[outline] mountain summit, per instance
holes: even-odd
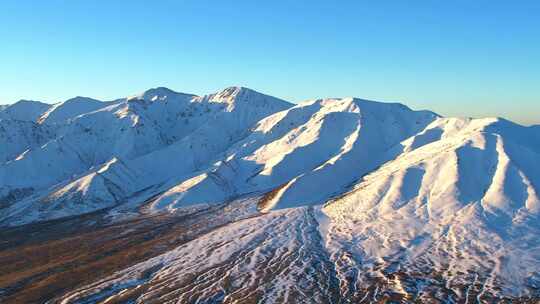
[[[31,121],[35,122],[45,111],[51,107],[50,105],[37,101],[29,100],[20,100],[13,104],[7,106],[0,111],[0,119],[5,119],[25,121]]]

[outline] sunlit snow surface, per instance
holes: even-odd
[[[188,213],[223,204],[235,218],[173,249],[54,299],[66,303],[270,303],[370,303],[380,301],[442,303],[490,303],[504,300],[525,301],[540,297],[540,128],[521,126],[502,119],[443,118],[429,111],[414,111],[401,104],[382,103],[352,98],[312,100],[296,105],[243,88],[234,87],[202,97],[156,88],[133,97],[102,103],[82,96],[50,107],[28,102],[11,106],[18,119],[5,118],[8,108],[0,111],[0,158],[0,225],[13,226],[106,210],[109,220],[117,222],[143,214]],[[27,118],[20,106],[33,108]]]
[[[506,242],[481,224],[456,222],[438,226],[419,223],[411,230],[412,223],[364,218],[333,218],[329,207],[314,206],[284,209],[238,221],[217,229],[175,249],[61,297],[61,303],[93,303],[105,300],[107,304],[128,301],[139,303],[368,303],[390,299],[412,302],[416,301],[454,303],[479,299],[488,302],[510,297],[538,296],[538,275],[538,241],[516,238],[510,242]],[[256,198],[231,203],[230,207],[240,209],[257,202]],[[247,215],[257,215],[249,208],[242,211]],[[526,233],[539,233],[537,229]]]

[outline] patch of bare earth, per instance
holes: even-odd
[[[165,214],[141,217],[123,222],[106,224],[102,212],[71,218],[0,230],[0,303],[42,303],[76,288],[105,277],[115,272],[160,254],[178,246],[230,221],[225,210],[226,206],[221,205],[186,215]]]

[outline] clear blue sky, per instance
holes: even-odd
[[[352,96],[385,101],[400,101],[416,109],[427,108],[447,116],[502,116],[527,124],[540,122],[540,1],[441,1],[170,1],[22,1],[0,0],[0,103],[11,103],[22,98],[56,102],[78,95],[109,99],[130,95],[154,86],[166,86],[179,91],[201,94],[208,93],[233,85],[241,85],[296,102],[311,98]]]

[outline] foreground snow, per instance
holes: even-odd
[[[504,244],[492,235],[483,234],[484,239],[478,240],[474,232],[468,237],[453,229],[478,228],[477,232],[486,231],[479,227],[452,227],[446,232],[426,229],[411,240],[399,235],[401,224],[394,226],[387,222],[375,223],[369,220],[333,218],[331,212],[315,207],[300,207],[281,210],[239,221],[217,229],[177,248],[55,299],[62,303],[93,303],[101,301],[113,303],[125,301],[136,303],[248,303],[252,302],[273,303],[371,303],[387,300],[453,303],[470,301],[491,302],[514,299],[524,300],[538,296],[538,256],[526,251],[520,239]],[[229,205],[234,208],[238,203],[234,202]]]

